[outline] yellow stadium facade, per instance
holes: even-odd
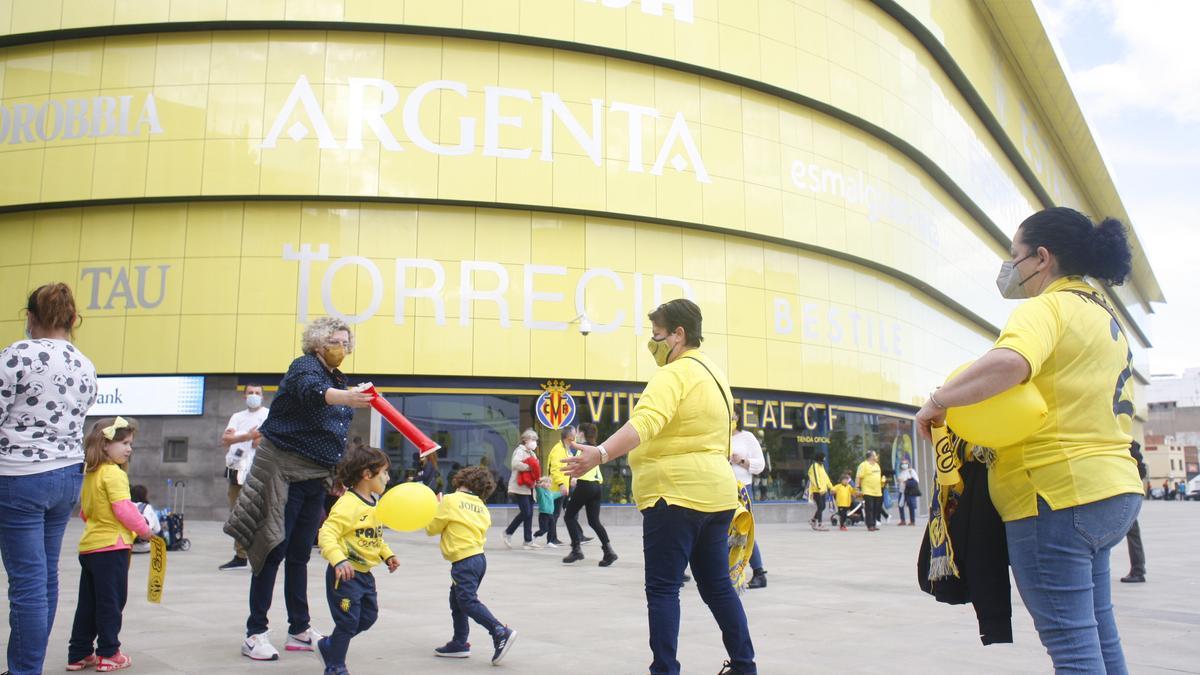
[[[0,306],[12,309],[0,324],[6,342],[21,336],[26,293],[47,280],[71,283],[84,318],[76,339],[104,376],[204,376],[204,403],[194,416],[147,417],[134,482],[184,476],[200,489],[196,509],[218,511],[223,497],[219,435],[249,382],[273,386],[296,355],[305,321],[332,314],[353,323],[358,347],[342,368],[356,381],[370,380],[442,444],[442,480],[458,466],[491,462],[502,475],[519,430],[534,425],[551,442],[563,422],[597,422],[603,435],[624,420],[655,365],[645,350],[649,311],[666,298],[691,297],[704,311],[704,347],[728,372],[745,426],[759,435],[769,460],[755,497],[786,502],[801,497],[804,472],[819,452],[834,474],[853,467],[868,449],[884,452],[885,474],[907,459],[928,475],[928,454],[913,434],[912,413],[948,372],[988,347],[1014,305],[999,298],[993,281],[1017,225],[1031,212],[1056,204],[1129,221],[1031,2],[930,3],[920,0],[557,0],[97,1],[0,2]],[[1110,293],[1133,340],[1136,384],[1146,383],[1147,317],[1162,294],[1135,236],[1135,275]],[[355,433],[390,450],[398,474],[413,469],[411,451],[386,425],[363,417]],[[627,502],[628,469],[608,466],[609,501]],[[548,417],[544,392],[559,392]]]

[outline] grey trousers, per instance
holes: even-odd
[[[1126,538],[1131,565],[1130,574],[1135,575],[1145,576],[1146,572],[1145,565],[1145,555],[1141,537],[1139,523],[1135,519],[1127,534]]]

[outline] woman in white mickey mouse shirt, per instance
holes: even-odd
[[[7,669],[14,675],[41,674],[46,647],[57,604],[59,552],[66,524],[79,498],[82,481],[84,418],[96,399],[96,375],[94,365],[70,341],[77,316],[71,290],[63,283],[42,285],[29,296],[27,304],[27,336],[0,351],[0,550],[8,577],[9,619],[11,629],[7,650]]]

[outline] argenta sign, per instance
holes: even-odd
[[[478,152],[485,156],[524,160],[533,157],[533,148],[506,147],[500,139],[505,128],[523,128],[528,124],[540,124],[541,147],[537,157],[542,161],[553,162],[556,143],[573,143],[599,168],[602,162],[605,110],[625,119],[624,137],[627,143],[625,170],[661,176],[668,164],[678,172],[690,168],[698,182],[712,182],[682,112],[664,114],[655,108],[614,100],[590,99],[590,119],[578,119],[558,93],[544,91],[537,94],[527,89],[486,86],[482,93],[469,91],[464,81],[434,80],[419,84],[402,103],[400,93],[392,83],[379,78],[350,78],[344,134],[336,135],[306,76],[300,75],[260,147],[269,150],[281,142],[280,135],[297,142],[315,133],[320,149],[363,149],[364,129],[369,129],[384,150],[394,152],[419,151],[448,156],[468,155]],[[458,119],[455,143],[436,143],[421,124],[421,111],[426,99],[445,90],[464,98],[483,96],[483,118],[463,116]],[[672,121],[654,157],[643,157],[643,137],[654,134],[654,121],[665,116]],[[402,109],[402,129],[412,148],[402,144],[383,116],[398,108]],[[511,111],[533,109],[540,113],[529,120]],[[561,139],[560,127],[571,140]]]

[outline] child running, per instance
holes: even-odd
[[[487,467],[474,466],[462,469],[454,477],[452,486],[456,491],[443,497],[434,518],[426,528],[427,535],[441,535],[440,546],[444,558],[451,563],[451,584],[449,599],[454,631],[453,638],[445,645],[434,650],[438,657],[465,658],[470,656],[469,629],[468,617],[487,629],[492,637],[494,649],[492,664],[499,665],[516,638],[516,631],[501,624],[478,598],[478,589],[486,571],[486,559],[483,552],[487,531],[491,524],[490,514],[484,503],[495,488],[495,480]]]
[[[119,635],[127,596],[131,546],[135,535],[148,539],[151,535],[148,524],[132,502],[126,469],[137,427],[135,421],[117,417],[96,421],[84,441],[85,471],[81,494],[81,515],[86,524],[79,545],[81,572],[76,612],[68,648],[68,671],[77,671],[94,666],[97,672],[109,672],[131,667],[132,659],[120,651]]]
[[[318,540],[322,556],[330,563],[326,575],[327,601],[336,626],[332,634],[319,640],[317,652],[325,664],[324,675],[348,675],[346,660],[350,639],[372,627],[378,616],[377,588],[371,569],[382,562],[392,574],[400,563],[383,539],[383,528],[375,513],[378,496],[385,491],[388,478],[389,459],[381,450],[367,447],[351,447],[337,466],[337,480],[348,489],[336,502],[319,531]]]
[[[848,511],[852,505],[853,501],[854,488],[850,484],[850,477],[849,473],[843,473],[838,484],[833,486],[833,490],[835,497],[835,504],[837,508],[839,527],[839,531],[847,531]]]

